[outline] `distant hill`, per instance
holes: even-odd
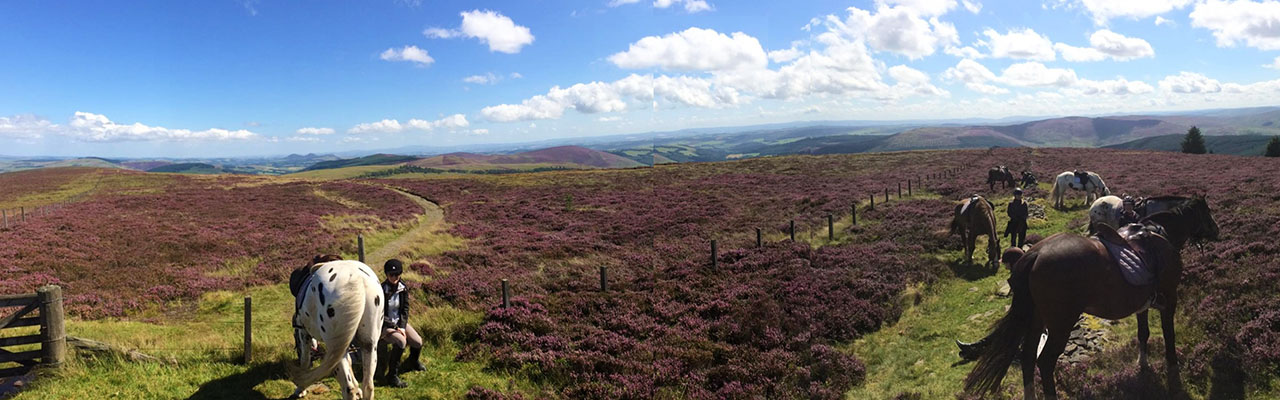
[[[562,166],[574,168],[623,168],[640,166],[644,164],[618,155],[578,146],[561,146],[506,155],[489,155],[469,153],[453,153],[436,156],[410,162],[409,165],[430,168],[497,169],[534,166]]]
[[[377,154],[373,155],[349,159],[340,159],[318,162],[302,170],[304,171],[341,168],[355,166],[382,165],[390,165],[403,163],[418,160],[418,157],[387,154]]]
[[[217,174],[226,172],[220,167],[211,164],[203,163],[176,163],[161,166],[147,170],[147,172],[168,173],[206,174]]]
[[[1259,156],[1263,154],[1268,143],[1273,135],[1221,135],[1219,136],[1205,136],[1206,147],[1216,154],[1225,154],[1249,156]],[[1115,145],[1106,146],[1106,148],[1121,149],[1153,150],[1177,152],[1181,152],[1181,144],[1184,134],[1172,134],[1144,138]]]
[[[154,160],[150,161],[121,161],[119,164],[128,168],[144,171],[148,171],[162,166],[174,164],[172,161],[160,160]]]

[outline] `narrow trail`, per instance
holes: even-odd
[[[366,255],[366,264],[373,266],[376,271],[385,261],[399,256],[406,248],[410,247],[411,242],[414,238],[421,237],[423,233],[432,233],[444,228],[443,209],[437,204],[425,198],[395,187],[378,185],[382,187],[397,192],[422,207],[424,213],[419,219],[416,226],[402,234],[392,241],[381,246]]]

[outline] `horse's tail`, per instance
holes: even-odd
[[[965,379],[965,391],[972,393],[981,393],[992,392],[998,389],[1012,362],[1019,353],[1020,344],[1031,330],[1034,317],[1034,312],[1029,285],[1030,267],[1037,257],[1039,251],[1032,251],[1018,258],[1012,269],[1012,275],[1008,281],[1012,290],[1012,305],[1006,315],[996,322],[989,337],[990,343],[981,354],[975,367]]]
[[[333,316],[340,315],[344,318],[349,318],[349,323],[334,323],[328,332],[332,341],[326,340],[326,352],[320,365],[313,369],[305,370],[300,366],[287,363],[289,374],[292,378],[293,383],[300,389],[304,388],[330,374],[339,364],[347,354],[347,349],[353,341],[363,316],[365,297],[365,288],[361,281],[352,279],[347,281],[341,289],[344,293],[332,307],[331,320],[336,320]]]
[[[1054,183],[1052,189],[1052,193],[1055,199],[1056,200],[1061,193],[1061,181],[1062,180],[1054,178]]]

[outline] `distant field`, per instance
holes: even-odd
[[[284,176],[291,178],[306,179],[332,180],[353,178],[364,174],[396,168],[398,165],[368,165],[366,166],[358,166],[328,169],[312,170],[292,173]]]

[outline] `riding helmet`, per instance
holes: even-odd
[[[1013,194],[1018,195],[1022,194],[1023,192],[1021,188],[1014,188],[1013,190]]]
[[[389,276],[392,275],[400,275],[403,271],[403,266],[401,261],[397,259],[392,259],[387,261],[384,265],[384,273]]]

